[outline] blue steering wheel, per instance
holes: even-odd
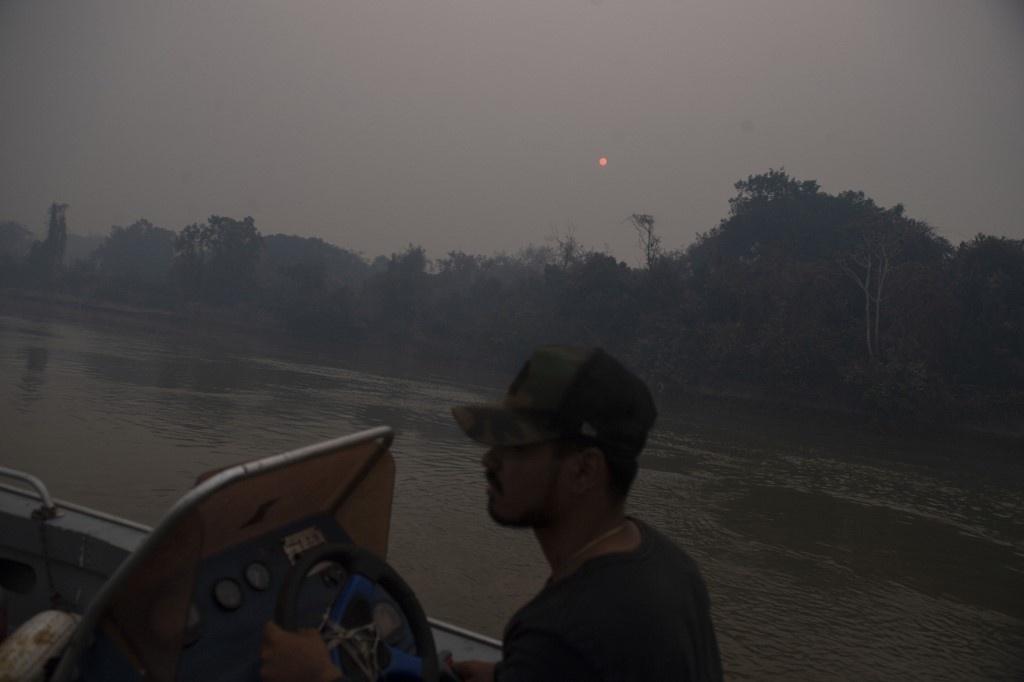
[[[321,628],[321,634],[328,644],[332,661],[344,672],[346,680],[372,682],[391,682],[408,681],[437,682],[439,675],[438,661],[431,628],[422,608],[410,587],[391,566],[367,550],[349,544],[329,543],[312,549],[304,553],[288,574],[280,591],[275,616],[276,622],[286,630],[294,631],[299,628],[298,597],[301,585],[313,568],[323,562],[332,562],[342,566],[348,577],[328,611],[328,616]],[[379,587],[383,588],[392,598],[402,613],[413,637],[416,654],[410,654],[381,640],[374,624],[373,609]]]

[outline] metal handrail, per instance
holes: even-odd
[[[469,639],[478,643],[502,649],[502,641],[438,619],[432,618],[428,618],[429,624],[434,628]]]
[[[37,492],[39,497],[43,504],[37,512],[40,517],[44,519],[55,518],[59,513],[58,508],[51,497],[47,488],[41,479],[22,471],[0,466],[0,476],[18,480],[31,486]]]

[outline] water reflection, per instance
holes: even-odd
[[[23,354],[25,358],[25,368],[18,384],[23,401],[22,408],[27,412],[32,404],[39,399],[46,380],[45,372],[49,359],[49,352],[47,348],[39,346],[31,346],[23,349]]]

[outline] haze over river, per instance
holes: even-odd
[[[708,583],[725,667],[730,679],[1024,680],[1024,454],[1018,444],[968,438],[929,441],[864,434],[852,426],[796,417],[760,418],[727,406],[664,406],[631,499],[631,512],[665,531],[699,560]],[[429,614],[498,637],[509,614],[544,583],[546,566],[529,533],[496,528],[485,513],[485,485],[479,462],[481,451],[458,431],[448,414],[449,405],[497,398],[505,386],[456,384],[438,377],[389,376],[386,369],[345,368],[305,351],[237,343],[237,339],[171,333],[153,334],[117,326],[0,315],[0,463],[40,475],[55,496],[151,524],[205,471],[385,423],[397,430],[394,451],[398,467],[389,559],[416,589]]]

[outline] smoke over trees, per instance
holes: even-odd
[[[420,245],[369,262],[360,255],[316,239],[260,234],[253,219],[216,216],[174,232],[140,220],[126,228],[114,227],[90,260],[67,268],[62,264],[66,205],[51,206],[46,239],[28,246],[26,229],[14,223],[0,223],[0,283],[171,311],[182,316],[250,323],[341,348],[370,346],[442,360],[508,365],[534,345],[553,341],[601,345],[626,358],[664,391],[736,393],[768,400],[797,400],[924,420],[948,420],[995,412],[1020,415],[1024,393],[1024,241],[981,235],[954,248],[928,225],[907,216],[902,206],[883,208],[861,192],[824,193],[816,182],[797,180],[779,169],[739,181],[726,218],[683,250],[665,250],[651,215],[635,214],[631,219],[646,261],[634,269],[606,253],[588,249],[570,232],[548,246],[528,246],[516,254],[476,255],[456,251],[432,261]]]

